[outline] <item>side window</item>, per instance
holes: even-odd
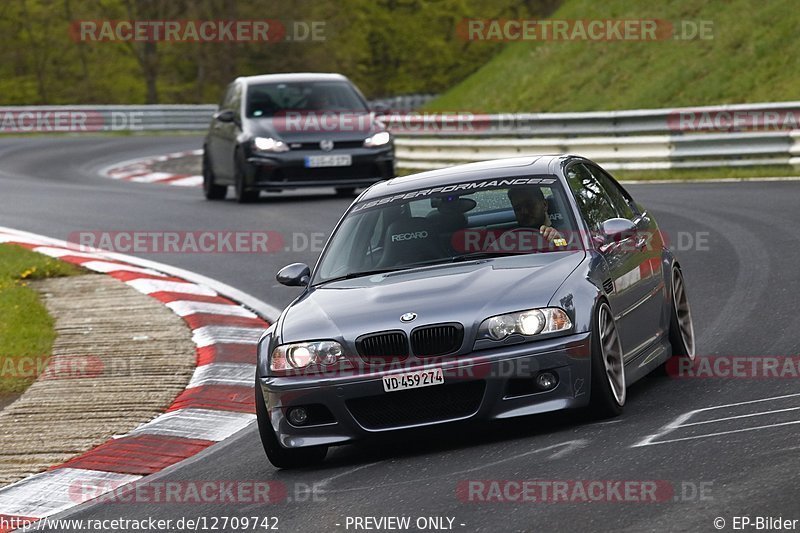
[[[633,220],[636,216],[630,204],[630,199],[618,185],[603,171],[597,167],[589,166],[588,168],[607,193],[619,216],[626,219]]]
[[[567,179],[582,215],[591,230],[599,230],[601,225],[604,221],[618,216],[616,211],[609,198],[600,184],[583,164],[575,164],[567,169]]]

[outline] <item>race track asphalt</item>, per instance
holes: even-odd
[[[280,531],[347,531],[347,517],[417,516],[451,516],[456,531],[715,531],[714,518],[723,517],[731,530],[733,516],[800,518],[800,378],[726,379],[679,379],[653,375],[631,387],[623,417],[593,424],[571,414],[542,416],[487,426],[430,432],[332,449],[323,468],[278,472],[266,461],[255,426],[148,481],[275,480],[286,484],[290,501],[273,505],[241,504],[87,503],[64,514],[79,519],[276,516]],[[629,185],[633,197],[650,208],[664,230],[678,247],[693,310],[700,356],[787,356],[800,354],[800,315],[797,304],[800,293],[800,209],[800,181],[780,182]],[[327,235],[349,202],[324,189],[270,195],[251,205],[205,201],[199,189],[116,181],[97,176],[100,168],[126,159],[201,147],[199,136],[125,137],[37,137],[0,139],[0,224],[63,239],[78,231],[131,231],[268,230],[280,232],[287,243],[316,233]],[[654,480],[672,484],[676,491],[662,502],[500,503],[461,501],[455,489],[466,480]],[[269,254],[141,254],[148,258],[211,276],[282,309],[298,292],[276,284],[276,269],[293,261],[314,262],[319,250],[301,246]],[[691,410],[711,407],[683,421],[686,425],[643,446],[633,446]]]

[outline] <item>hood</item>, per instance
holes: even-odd
[[[248,119],[248,125],[249,133],[254,136],[276,137],[290,143],[299,143],[318,142],[324,139],[336,141],[362,141],[372,134],[385,129],[381,124],[376,121],[372,113],[343,113],[322,112],[318,113],[297,113],[280,116]]]
[[[416,327],[433,323],[456,322],[463,324],[466,335],[472,334],[484,319],[497,314],[546,306],[558,288],[586,256],[583,251],[534,254],[477,261],[461,264],[449,264],[364,277],[325,284],[311,290],[288,308],[282,320],[281,343],[317,339],[343,339],[350,344],[362,334],[392,329],[401,329],[409,332]],[[409,312],[417,313],[417,318],[409,323],[400,322],[400,316]]]

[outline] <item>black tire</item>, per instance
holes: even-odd
[[[695,338],[691,311],[686,293],[682,272],[679,266],[673,265],[671,279],[671,312],[669,332],[669,339],[672,346],[673,356],[685,357],[694,362],[695,357]]]
[[[261,387],[256,378],[255,391],[255,398],[258,429],[263,446],[268,459],[273,466],[284,469],[289,469],[313,466],[321,464],[324,460],[328,451],[328,446],[318,446],[290,449],[285,448],[279,443],[270,423]]]
[[[225,198],[227,194],[227,186],[215,184],[215,179],[208,155],[204,152],[202,162],[203,190],[206,200],[221,200]]]
[[[591,393],[589,409],[593,418],[608,418],[617,416],[622,413],[626,395],[625,375],[621,343],[613,314],[607,302],[602,301],[596,306],[592,320],[591,386]],[[610,326],[614,331],[607,331]],[[616,385],[612,385],[612,379]]]
[[[350,197],[354,196],[356,188],[352,187],[342,187],[334,189],[336,190],[336,195],[340,197]]]
[[[259,198],[260,192],[256,190],[247,189],[245,183],[245,178],[243,165],[239,151],[235,154],[234,167],[234,182],[235,198],[238,203],[250,203],[254,202]]]

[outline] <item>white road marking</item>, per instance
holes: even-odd
[[[215,326],[205,326],[193,330],[192,339],[198,347],[203,347],[221,343],[250,344],[257,344],[258,340],[266,328],[257,328],[222,326]]]
[[[0,514],[38,518],[46,517],[77,505],[88,495],[95,497],[137,480],[143,476],[83,469],[59,468],[32,476],[0,490]]]
[[[206,409],[188,408],[165,413],[132,431],[129,435],[146,434],[154,434],[214,441],[221,441],[246,427],[256,419],[256,414],[232,412]]]
[[[203,177],[199,175],[193,175],[181,179],[177,179],[173,181],[169,182],[169,185],[176,186],[193,187],[197,187],[203,184]]]
[[[225,304],[205,302],[200,302],[188,300],[179,300],[166,303],[166,306],[179,316],[183,317],[199,313],[252,318],[257,318],[256,314],[232,302],[229,304]]]
[[[135,289],[145,294],[150,294],[156,292],[171,292],[187,294],[213,296],[218,295],[215,291],[205,286],[192,283],[163,280],[141,278],[128,281],[126,283]]]
[[[731,407],[756,404],[763,402],[800,397],[800,393],[791,394],[714,406],[693,410],[679,416],[675,419],[662,427],[657,433],[650,435],[631,445],[631,447],[638,447],[673,442],[703,438],[721,435],[789,425],[800,423],[800,420],[796,421],[780,423],[749,428],[743,428],[726,431],[680,438],[665,440],[654,442],[657,438],[663,437],[683,427],[699,425],[701,422],[686,424],[689,419],[698,413]],[[719,419],[712,421],[720,421],[728,419],[735,419],[747,417],[747,415],[736,416]],[[769,414],[769,412],[762,412],[752,416],[756,416],[760,414]]]
[[[164,277],[164,274],[155,270],[124,264],[96,260],[94,261],[88,261],[81,264],[82,267],[102,273],[106,273],[120,271],[126,271],[159,276]]]
[[[83,252],[67,248],[42,246],[33,249],[33,251],[47,255],[54,258],[58,258],[68,256],[82,257],[96,259],[100,258],[100,254],[96,252]]]
[[[683,424],[681,427],[686,427],[712,423],[732,420],[751,417],[760,416],[796,410],[800,410],[800,407],[793,407],[791,408],[780,409],[774,410],[733,416],[695,422]]]
[[[653,445],[677,442],[682,441],[698,439],[743,432],[758,430],[791,425],[800,424],[800,420],[773,424],[761,426],[731,430],[700,435],[671,439],[655,442],[651,442],[646,445]],[[633,447],[642,446],[638,444]]]
[[[157,182],[174,176],[174,174],[163,172],[150,172],[150,173],[130,178],[129,182],[130,181],[134,182],[149,183]]]
[[[229,385],[253,387],[255,379],[256,369],[256,364],[234,363],[213,363],[197,367],[189,383],[186,388],[188,389],[205,385]]]

